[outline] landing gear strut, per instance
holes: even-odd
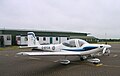
[[[85,56],[80,56],[80,60],[83,61],[87,59],[87,57]]]

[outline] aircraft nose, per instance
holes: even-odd
[[[111,48],[111,45],[105,45],[106,48]]]
[[[104,44],[100,45],[100,48],[111,48],[111,45],[107,45]]]

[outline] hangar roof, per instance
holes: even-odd
[[[44,36],[68,36],[66,37],[73,36],[87,36],[88,33],[84,33],[74,32],[70,32],[56,31],[47,31],[35,30],[31,30],[19,29],[21,30],[17,29],[0,29],[0,34],[6,34],[19,35],[26,35],[28,31],[29,32],[33,32],[37,35]]]

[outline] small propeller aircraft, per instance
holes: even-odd
[[[18,55],[33,56],[65,56],[65,58],[61,60],[60,61],[61,64],[69,64],[70,62],[71,61],[66,58],[68,56],[79,56],[81,61],[83,60],[87,60],[88,61],[96,64],[100,63],[100,59],[96,58],[95,57],[99,54],[103,55],[105,54],[109,55],[110,54],[110,50],[108,50],[112,47],[110,45],[106,44],[91,44],[85,41],[86,40],[78,39],[70,39],[62,43],[58,44],[41,45],[40,46],[39,42],[36,37],[34,33],[32,32],[28,32],[27,37],[28,35],[28,46],[20,47],[21,48],[33,48],[43,50],[42,52],[40,51],[34,52],[36,51],[26,52],[20,52],[16,54]],[[88,58],[90,57],[93,59]]]

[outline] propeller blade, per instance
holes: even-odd
[[[103,55],[105,53],[106,49],[105,47],[103,50]]]

